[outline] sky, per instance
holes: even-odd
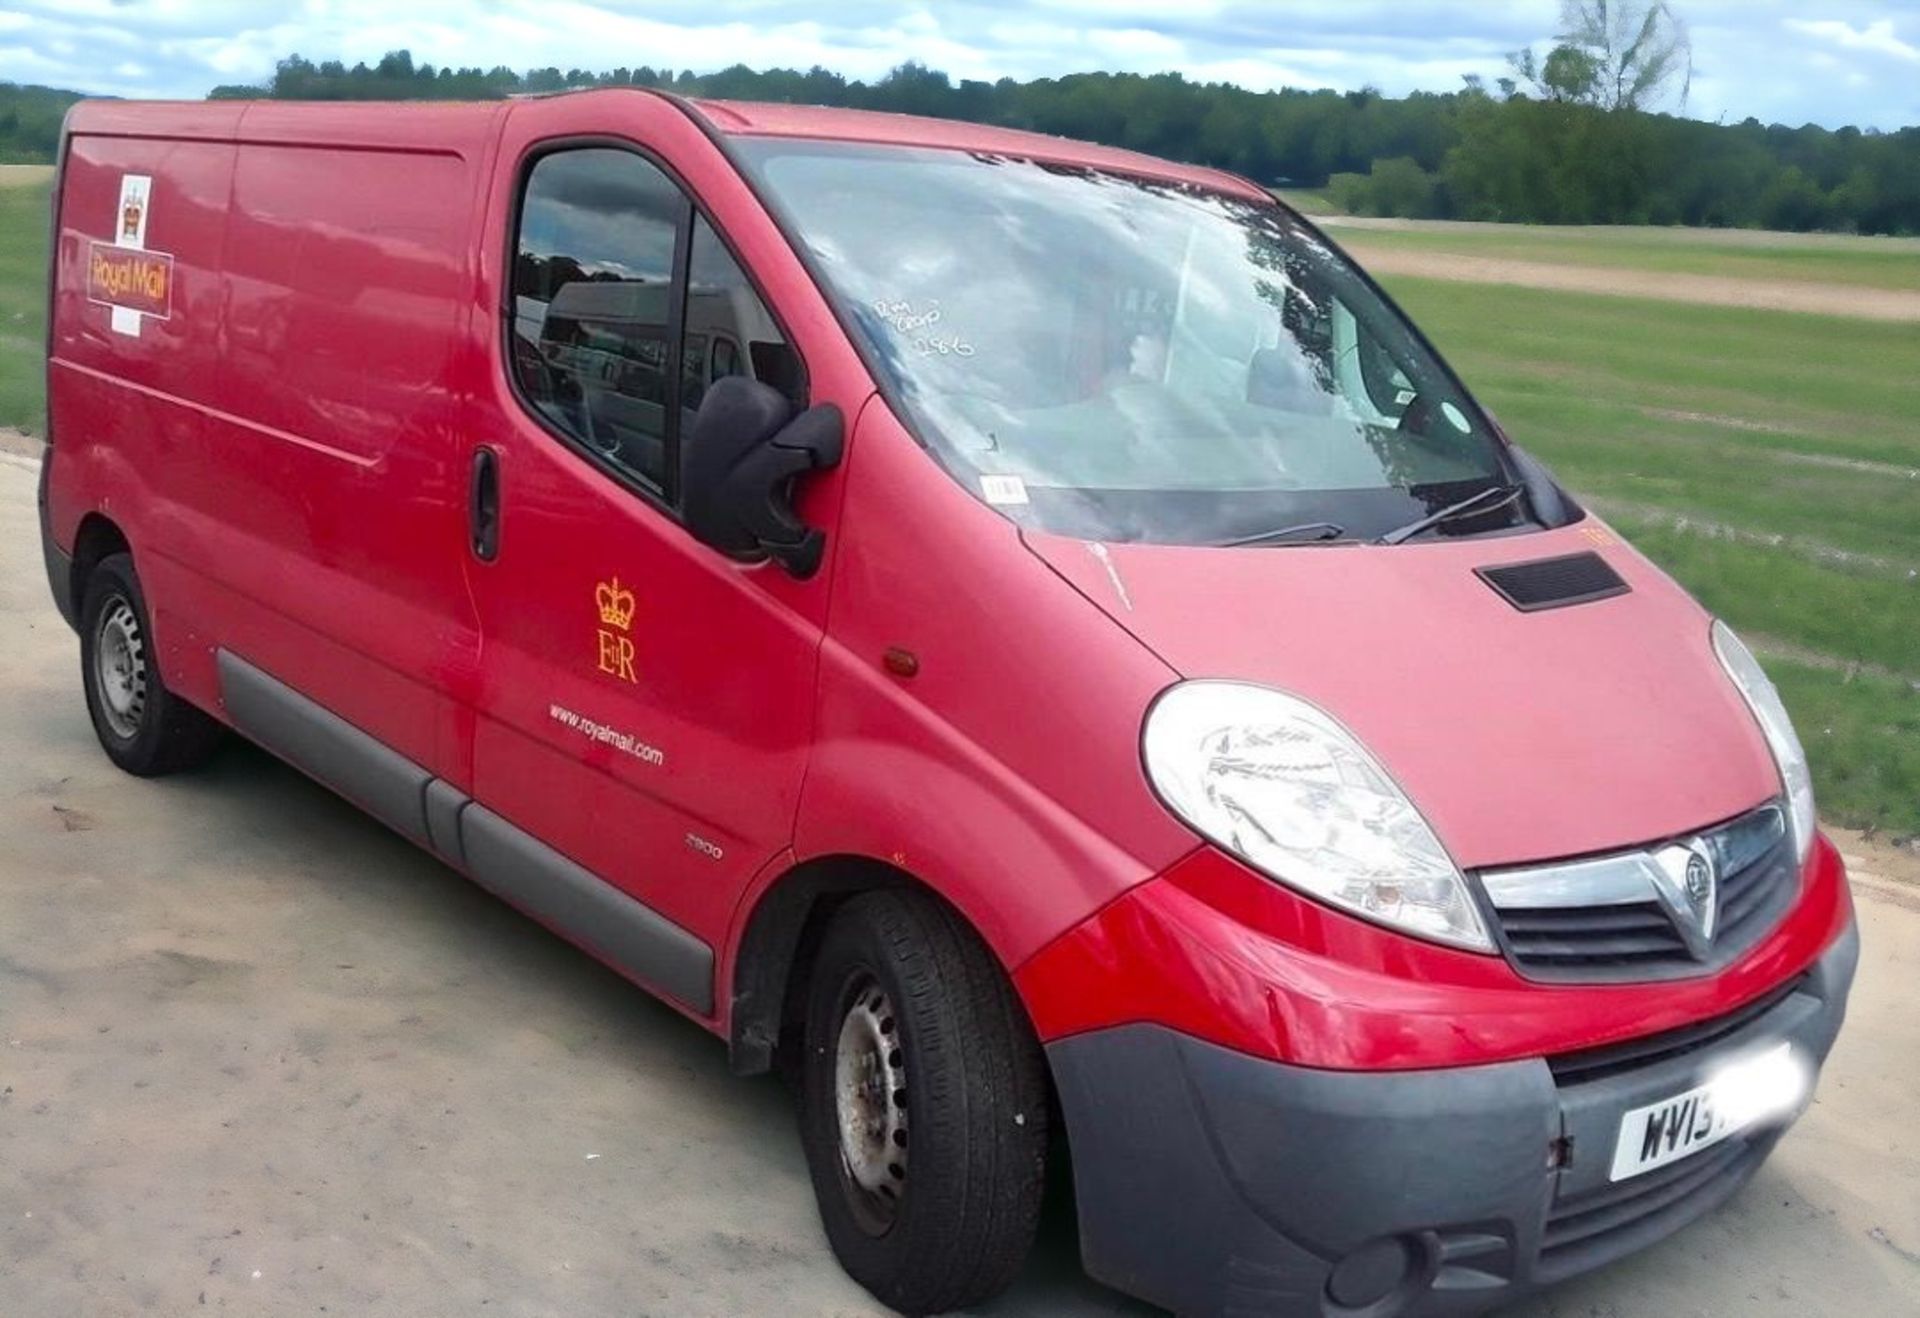
[[[438,64],[602,69],[626,64],[708,71],[727,65],[825,67],[867,80],[910,58],[962,78],[1028,78],[1091,70],[1180,73],[1254,88],[1377,86],[1389,94],[1457,88],[1464,74],[1502,75],[1507,51],[1547,40],[1557,25],[1558,0],[924,0],[359,0],[292,0],[267,4],[217,0],[0,0],[0,79],[125,96],[198,97],[218,83],[263,81],[283,54],[372,62],[386,51],[407,47],[418,61]],[[1672,0],[1693,34],[1695,73],[1686,112],[1700,118],[1893,128],[1920,124],[1920,0]]]

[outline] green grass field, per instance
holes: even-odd
[[[1756,644],[1786,696],[1813,761],[1823,813],[1836,823],[1920,836],[1920,326],[1395,277],[1386,282],[1511,432],[1641,548]],[[1574,263],[1920,288],[1920,248],[1904,253],[1870,240],[1769,241],[1756,235],[1515,229],[1489,235],[1479,226],[1437,234],[1369,231],[1367,241],[1417,239],[1459,252],[1497,241],[1499,254]],[[0,427],[41,428],[46,185],[0,186]],[[1801,263],[1799,276],[1746,261]]]
[[[38,432],[43,424],[44,301],[49,187],[42,176],[18,185],[0,178],[0,425]]]

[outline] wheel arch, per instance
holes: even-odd
[[[792,1013],[791,993],[795,984],[803,981],[812,948],[835,908],[856,894],[885,888],[914,887],[932,890],[900,867],[858,855],[831,855],[794,863],[764,888],[755,900],[736,944],[728,988],[730,1003],[728,1039],[730,1065],[736,1074],[749,1075],[770,1071]]]
[[[75,533],[68,590],[70,596],[71,618],[78,620],[89,579],[94,568],[104,559],[116,553],[132,554],[132,546],[121,527],[103,512],[90,511],[81,518]]]
[[[992,944],[965,911],[923,878],[896,864],[856,854],[834,854],[795,863],[766,885],[754,900],[735,945],[727,987],[729,995],[728,1040],[730,1065],[737,1075],[759,1074],[773,1069],[783,1037],[796,1021],[798,990],[806,981],[812,952],[834,911],[852,897],[876,890],[897,889],[921,892],[947,907],[991,950]],[[1000,967],[1019,998],[1009,966]]]

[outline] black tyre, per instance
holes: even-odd
[[[121,552],[102,559],[88,575],[81,610],[81,651],[83,684],[89,713],[102,748],[118,767],[138,776],[156,776],[198,766],[217,748],[224,731],[219,723],[170,692],[161,679],[153,649],[150,618],[130,556]]]
[[[977,1304],[1013,1280],[1031,1245],[1041,1204],[1046,1160],[1048,1101],[1043,1057],[1011,985],[993,955],[957,915],[930,896],[883,890],[854,898],[836,913],[814,958],[805,1012],[801,1099],[802,1137],[827,1235],[844,1269],[882,1302],[912,1316]]]

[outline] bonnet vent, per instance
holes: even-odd
[[[1591,551],[1495,567],[1475,568],[1475,573],[1519,611],[1530,612],[1574,605],[1628,593],[1631,588],[1601,557]]]

